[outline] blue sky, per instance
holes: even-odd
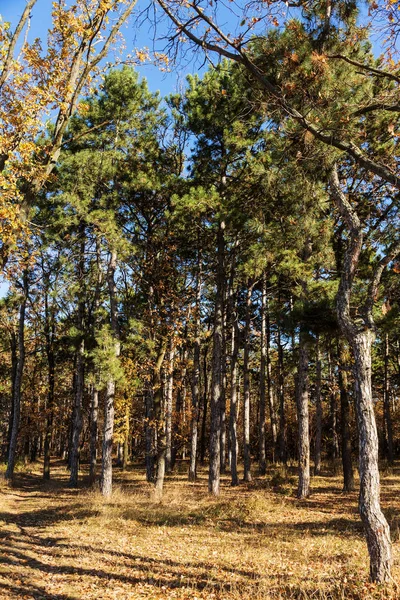
[[[202,62],[200,56],[188,63],[169,73],[161,72],[158,67],[150,65],[142,65],[137,69],[140,74],[148,79],[150,91],[159,91],[164,96],[182,89],[187,74],[199,71]],[[164,19],[157,19],[160,26],[157,32],[158,38],[154,40],[153,25],[149,22],[141,23],[140,27],[134,27],[132,18],[130,23],[122,30],[126,43],[127,53],[136,48],[148,47],[152,49],[154,44],[157,51],[162,52],[167,42],[161,38],[166,34],[163,25]],[[33,10],[29,35],[30,40],[40,36],[42,40],[46,39],[48,29],[51,25],[51,16],[52,0],[38,0]],[[5,21],[10,21],[14,30],[25,5],[25,0],[0,0],[0,14]],[[140,0],[137,8],[140,10]]]

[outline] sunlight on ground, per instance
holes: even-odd
[[[180,465],[181,472],[167,479],[165,496],[161,505],[151,501],[151,487],[144,480],[143,469],[133,468],[124,473],[116,471],[116,485],[112,500],[105,502],[99,493],[84,489],[72,490],[67,487],[67,472],[62,464],[58,463],[51,482],[41,483],[39,466],[32,473],[19,473],[13,489],[2,483],[0,501],[0,598],[70,600],[153,599],[231,599],[235,600],[288,599],[397,599],[400,594],[396,584],[384,590],[368,583],[368,556],[357,512],[357,493],[342,495],[340,477],[330,476],[314,478],[312,498],[300,502],[294,497],[295,469],[274,468],[266,477],[236,488],[229,487],[229,477],[224,477],[221,496],[216,500],[208,496],[205,470],[196,484],[186,483],[185,465]],[[391,525],[395,555],[394,577],[399,580],[398,562],[400,505],[400,475],[396,469],[383,477],[382,503]]]

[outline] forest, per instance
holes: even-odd
[[[126,0],[59,0],[47,8],[53,24],[45,39],[30,39],[31,21],[44,10],[29,0],[22,3],[15,24],[0,19],[0,251],[2,284],[0,303],[0,470],[0,597],[69,600],[106,598],[255,599],[399,599],[400,455],[400,257],[399,66],[400,1],[359,3],[352,0],[239,1],[157,0],[148,5]],[[176,72],[191,62],[197,65],[181,86],[163,97],[140,72],[144,63],[157,65],[160,75]],[[132,46],[133,31],[145,25],[161,37],[162,51]]]

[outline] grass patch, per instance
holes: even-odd
[[[293,496],[296,485],[294,466],[270,468],[267,476],[235,488],[230,488],[228,476],[223,478],[221,495],[217,500],[207,495],[207,473],[201,470],[199,479],[194,485],[186,482],[186,465],[181,464],[176,474],[168,477],[162,503],[152,501],[152,487],[144,481],[143,469],[135,466],[122,473],[116,469],[114,491],[111,499],[104,499],[97,490],[84,488],[73,490],[67,486],[68,474],[60,462],[53,469],[52,482],[41,482],[41,464],[30,467],[30,473],[18,473],[14,487],[0,485],[0,598],[25,598],[61,600],[140,599],[295,600],[397,600],[400,592],[396,584],[383,588],[368,583],[368,556],[357,512],[357,492],[347,495],[341,493],[341,478],[325,470],[326,475],[313,479],[313,493],[309,500],[299,501]],[[392,527],[395,559],[394,580],[399,576],[398,562],[400,505],[400,475],[394,466],[383,479],[383,506]]]

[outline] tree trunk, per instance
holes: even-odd
[[[355,362],[355,379],[357,418],[359,434],[360,453],[359,458],[360,486],[359,506],[361,518],[365,528],[370,559],[370,575],[372,581],[380,582],[389,581],[392,556],[389,527],[380,507],[380,483],[378,461],[378,438],[373,403],[371,383],[371,348],[373,336],[369,330],[357,334],[351,339]]]
[[[384,337],[384,418],[385,446],[386,456],[389,464],[393,464],[394,459],[393,450],[393,435],[392,420],[390,406],[390,391],[389,368],[389,337],[387,332]]]
[[[70,466],[70,474],[69,485],[77,488],[78,482],[80,444],[80,438],[82,427],[82,408],[84,388],[84,370],[85,362],[84,355],[85,349],[84,326],[85,300],[84,286],[85,244],[85,224],[82,220],[79,225],[79,236],[80,244],[79,259],[77,267],[78,297],[78,304],[77,327],[79,334],[79,340],[77,352],[76,363],[75,392],[71,443],[69,460]]]
[[[167,356],[167,371],[165,396],[166,404],[165,424],[166,430],[166,447],[165,468],[167,473],[170,473],[172,469],[172,422],[173,400],[173,380],[174,358],[174,352],[173,341],[171,337],[169,351]]]
[[[221,365],[223,345],[223,311],[224,289],[224,257],[225,241],[224,236],[225,224],[222,220],[219,224],[217,236],[217,258],[218,262],[217,266],[216,289],[214,324],[213,345],[212,376],[211,403],[210,446],[208,492],[216,496],[219,495],[220,479],[220,448],[221,426],[221,398],[222,380]]]
[[[247,293],[246,310],[246,319],[244,335],[244,356],[243,371],[244,375],[243,382],[244,387],[243,392],[243,436],[244,464],[244,481],[248,482],[252,481],[251,470],[250,433],[250,379],[249,362],[250,340],[251,299],[253,286],[250,286]]]
[[[299,353],[299,360],[297,376],[297,388],[296,392],[297,400],[298,432],[299,466],[299,478],[297,496],[299,498],[305,498],[309,496],[310,492],[310,453],[309,436],[308,375],[308,347],[304,332],[300,330]]]
[[[154,417],[156,425],[157,439],[156,469],[155,478],[155,500],[159,502],[162,498],[165,473],[166,454],[167,446],[165,420],[165,408],[163,400],[163,396],[161,370],[166,351],[166,345],[162,343],[160,347],[156,362],[154,369],[154,393],[153,397],[154,407]]]
[[[53,423],[55,380],[55,356],[54,352],[55,332],[55,326],[54,309],[50,315],[48,294],[49,286],[48,276],[46,274],[45,309],[45,327],[46,351],[48,366],[48,388],[46,414],[47,412],[44,446],[44,464],[43,477],[46,481],[50,479],[50,463],[51,441],[53,433]]]
[[[328,364],[329,382],[330,390],[329,394],[330,402],[330,413],[329,417],[330,425],[331,437],[330,450],[329,454],[331,459],[336,459],[339,455],[339,443],[337,429],[336,399],[335,386],[335,381],[332,363],[332,354],[330,349],[328,355]]]
[[[345,351],[343,341],[339,346],[339,354],[340,358],[339,367],[339,381],[340,393],[341,415],[341,430],[342,452],[343,478],[343,492],[350,492],[354,490],[354,477],[351,452],[350,413],[350,401],[348,391],[348,381],[346,367],[346,361],[348,364],[350,358]]]
[[[97,460],[97,450],[98,428],[98,416],[99,394],[98,390],[95,384],[92,386],[91,407],[90,432],[90,459],[89,482],[92,485],[94,485],[96,480]]]
[[[200,367],[201,347],[200,328],[201,326],[200,311],[202,284],[201,261],[201,257],[199,252],[198,261],[197,288],[196,295],[195,337],[193,355],[192,395],[191,427],[190,454],[190,461],[188,479],[192,482],[196,480],[197,472],[197,451],[198,431],[200,392]]]
[[[205,462],[206,444],[206,437],[207,415],[208,402],[209,390],[210,381],[208,376],[207,355],[207,346],[204,351],[203,364],[203,404],[202,419],[201,428],[200,451],[200,459],[202,466]]]
[[[281,327],[278,323],[277,343],[278,349],[278,387],[279,409],[279,421],[278,444],[279,459],[281,463],[287,463],[287,451],[286,428],[285,402],[284,381],[284,363],[283,346],[281,340]]]
[[[20,421],[21,405],[21,391],[25,357],[25,324],[26,306],[28,294],[28,276],[26,270],[23,275],[23,295],[21,301],[19,313],[18,336],[17,342],[18,346],[18,357],[15,372],[15,377],[13,387],[13,396],[12,400],[13,408],[13,420],[10,438],[7,469],[5,475],[6,480],[12,481],[14,474]]]
[[[266,475],[266,393],[267,349],[267,321],[266,317],[267,303],[266,276],[264,272],[262,279],[261,314],[261,346],[260,369],[260,387],[259,410],[259,469],[260,475]]]
[[[153,425],[154,413],[153,391],[150,386],[145,392],[145,452],[146,474],[146,478],[147,482],[154,482],[155,478],[155,430]]]
[[[111,329],[113,340],[113,355],[112,359],[114,368],[109,375],[106,388],[104,418],[104,430],[102,452],[102,469],[100,487],[102,495],[108,497],[112,495],[112,460],[113,442],[114,420],[114,407],[116,383],[114,373],[118,363],[120,354],[120,341],[118,321],[115,276],[117,265],[117,253],[112,249],[107,274],[107,280],[109,292],[110,304],[110,317]]]
[[[320,475],[321,467],[321,452],[322,430],[322,408],[321,393],[322,371],[319,334],[317,334],[316,341],[316,378],[315,391],[316,413],[316,423],[315,446],[314,469],[315,475]]]
[[[239,334],[238,317],[236,307],[235,308],[232,327],[231,356],[231,370],[230,391],[231,395],[230,400],[230,440],[231,462],[231,485],[236,487],[239,483],[237,470],[238,452],[237,423],[238,415],[238,364],[239,342]]]
[[[272,373],[271,350],[271,340],[270,317],[268,306],[268,300],[267,298],[266,307],[266,363],[267,369],[266,373],[267,379],[267,393],[271,428],[272,450],[272,461],[275,462],[275,453],[278,439],[277,432],[277,421],[273,387],[272,384]]]
[[[366,300],[362,309],[362,324],[351,317],[350,304],[352,296],[352,288],[363,245],[363,225],[353,207],[341,189],[336,165],[334,165],[331,173],[330,184],[332,195],[348,229],[348,243],[341,270],[341,276],[337,298],[337,312],[339,324],[352,349],[354,357],[354,370],[356,397],[356,408],[359,438],[359,463],[360,485],[359,510],[365,529],[370,560],[370,576],[372,581],[382,583],[391,580],[392,553],[389,527],[380,507],[380,483],[378,461],[378,440],[371,388],[371,348],[374,337],[374,325],[372,311],[382,273],[384,269],[399,251],[398,245],[377,262],[368,290]]]

